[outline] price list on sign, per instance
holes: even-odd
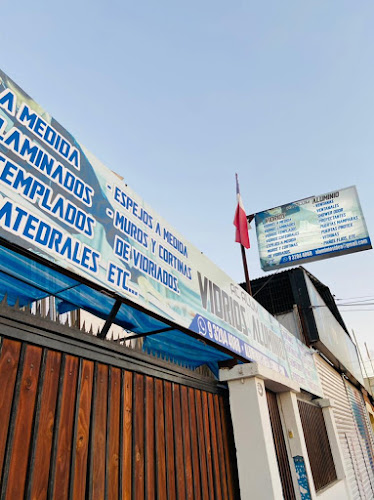
[[[297,239],[298,233],[296,223],[289,217],[284,214],[277,215],[279,216],[270,217],[266,224],[265,233],[266,250],[269,259],[275,258],[279,255],[283,255],[291,253],[291,249],[298,247]]]
[[[261,266],[266,271],[288,266],[300,261],[304,262],[317,260],[371,248],[371,243],[355,187],[348,188],[308,198],[256,214],[256,229],[258,238]]]

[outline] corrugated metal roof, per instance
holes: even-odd
[[[274,315],[285,313],[292,310],[295,303],[299,305],[292,288],[292,274],[301,271],[305,272],[317,290],[317,291],[335,318],[346,332],[349,336],[348,330],[340,313],[337,307],[333,296],[328,286],[324,285],[321,281],[308,271],[302,266],[271,274],[250,281],[251,285],[253,296],[262,306]],[[245,283],[241,283],[241,287],[245,288]]]

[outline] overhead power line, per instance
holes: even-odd
[[[353,309],[348,308],[344,308],[341,312],[345,314],[345,313],[352,312],[369,312],[374,311],[374,309],[373,308]],[[374,305],[374,303],[370,304],[348,304],[345,306],[357,307],[370,306]],[[329,306],[325,305],[313,305],[312,304],[311,309],[324,308],[329,308]],[[338,305],[339,308],[343,307],[343,305]]]
[[[339,304],[338,307],[344,307],[361,306],[370,306],[374,305],[374,302],[370,302],[368,303],[355,303]]]
[[[374,304],[374,302],[370,302],[372,303],[354,303],[340,304],[336,306],[340,308],[343,307],[362,307],[373,306]],[[329,308],[329,306],[325,304],[321,305],[312,305],[311,308],[322,308],[326,307]]]
[[[346,301],[346,304],[363,304],[370,303],[370,301],[374,301],[374,298],[370,298],[372,299],[360,300],[350,301]],[[338,306],[344,305],[345,304],[339,303]]]
[[[353,309],[355,310],[349,309],[351,310],[344,310],[344,314],[348,313],[349,312],[367,312],[374,311],[374,309]]]
[[[368,296],[355,297],[341,298],[335,298],[335,301],[355,300],[361,299],[365,299],[369,300],[374,299],[374,295],[370,295]]]

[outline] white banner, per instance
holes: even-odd
[[[293,371],[289,364],[281,327],[278,322],[230,278],[154,211],[115,174],[103,165],[57,122],[8,78],[5,74],[0,72],[0,236],[76,274],[115,292],[143,308],[194,332],[244,359],[258,361],[291,378]]]

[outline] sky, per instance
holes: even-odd
[[[374,3],[370,1],[337,0],[304,2],[294,0],[244,1],[229,2],[221,0],[178,2],[166,0],[136,2],[124,0],[51,2],[46,0],[20,1],[0,0],[0,67],[5,72],[106,165],[123,176],[126,183],[192,243],[237,282],[244,281],[239,245],[234,242],[235,172],[239,175],[242,198],[248,214],[314,195],[356,185],[370,235],[374,239],[373,167],[374,137]],[[368,299],[368,306],[340,308],[348,329],[354,330],[363,352],[365,341],[374,359],[374,252],[371,250],[305,265],[308,270],[329,287],[337,299]],[[251,249],[246,253],[252,279],[265,275],[260,267],[255,230],[250,231]]]

